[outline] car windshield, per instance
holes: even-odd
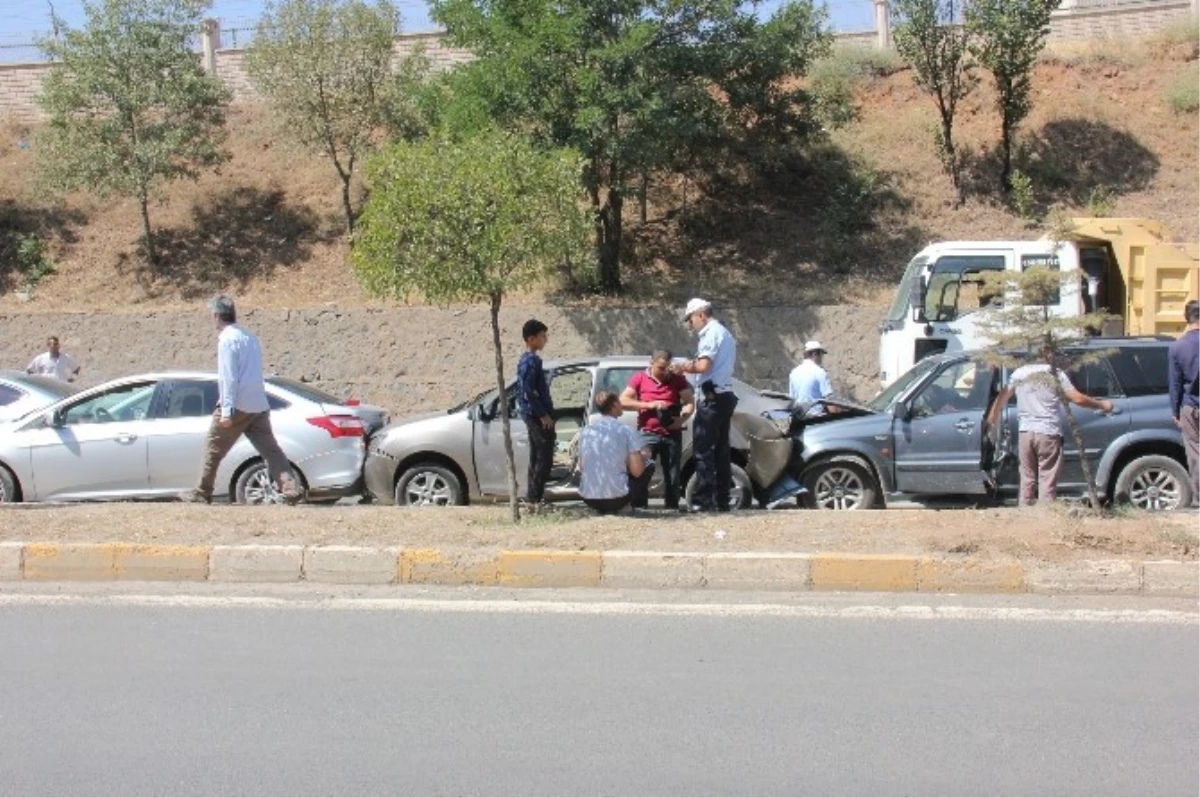
[[[912,292],[919,286],[922,269],[927,263],[927,259],[923,257],[915,257],[908,264],[887,316],[888,321],[903,321],[906,317]]]
[[[876,412],[885,413],[900,395],[904,393],[909,387],[921,380],[936,367],[937,363],[932,359],[926,359],[919,362],[911,369],[886,388],[867,403],[867,407]]]

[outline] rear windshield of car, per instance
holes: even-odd
[[[270,377],[265,380],[267,384],[279,387],[305,400],[321,404],[329,404],[340,405],[344,404],[344,400],[311,385],[290,378],[280,377]]]
[[[1121,347],[1110,353],[1109,361],[1126,395],[1132,397],[1141,396],[1164,395],[1168,393],[1168,346],[1154,346]]]

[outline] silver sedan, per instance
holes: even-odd
[[[211,373],[180,372],[142,375],[120,379],[69,396],[42,410],[0,427],[0,502],[150,499],[170,497],[194,486],[199,476],[207,431],[218,399],[217,377]],[[267,386],[273,430],[313,502],[360,494],[366,437],[387,422],[385,410],[351,400],[344,401],[304,383],[269,376]],[[243,437],[224,460],[217,474],[217,493],[244,503],[276,502],[279,497],[256,450]]]
[[[0,423],[17,419],[33,411],[47,406],[76,392],[78,387],[47,376],[35,375],[14,371],[0,372]]]

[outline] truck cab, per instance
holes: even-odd
[[[1051,315],[1069,317],[1093,313],[1107,314],[1111,320],[1096,332],[1107,335],[1171,335],[1183,332],[1183,304],[1198,295],[1198,267],[1200,252],[1195,244],[1172,244],[1163,225],[1145,219],[1074,219],[1071,231],[1058,242],[1045,238],[1032,241],[954,241],[929,244],[910,261],[880,329],[880,381],[884,388],[928,355],[985,348],[990,342],[979,330],[980,321],[1010,298],[996,293],[984,282],[985,273],[1043,268],[1079,273],[1079,280],[1065,280]]]

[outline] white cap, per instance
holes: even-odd
[[[700,298],[692,298],[687,304],[683,316],[685,321],[691,317],[696,312],[704,310],[710,310],[712,306],[707,300]]]
[[[804,347],[804,351],[805,355],[818,351],[827,353],[828,350],[818,341],[814,340],[809,340]]]

